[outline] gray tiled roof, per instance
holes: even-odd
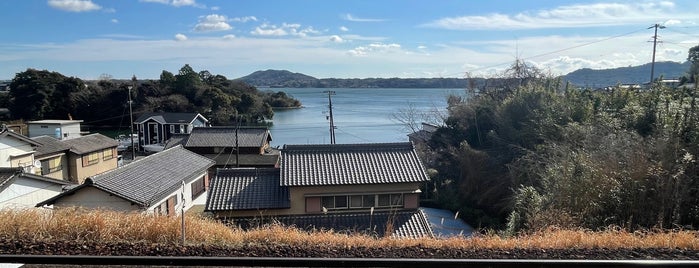
[[[232,168],[230,169],[218,169],[216,177],[211,181],[210,190],[206,204],[205,209],[207,211],[245,210],[258,209],[267,209],[290,208],[289,192],[288,188],[279,185],[279,169],[273,168]]]
[[[240,154],[239,156],[240,166],[245,167],[265,167],[263,166],[271,167],[275,166],[278,162],[279,158],[279,154]],[[227,154],[202,154],[206,157],[215,161],[217,166],[234,167],[236,166],[236,157],[235,153],[230,154],[226,153]]]
[[[164,149],[168,149],[174,147],[178,145],[184,145],[186,142],[189,136],[189,134],[177,133],[173,133],[168,140],[165,145]]]
[[[192,130],[189,137],[184,147],[232,147],[236,146],[236,127],[197,127]],[[265,127],[240,127],[238,130],[238,147],[261,147],[271,139],[268,129]]]
[[[36,148],[35,157],[39,158],[45,156],[60,153],[69,149],[70,146],[53,137],[43,135],[45,136],[38,136],[31,139],[42,144]]]
[[[146,121],[151,118],[161,123],[165,123],[170,124],[179,123],[183,124],[186,123],[190,123],[200,114],[196,113],[144,113],[135,120],[134,123],[142,123]]]
[[[422,182],[428,180],[425,170],[411,142],[403,143],[348,144],[320,145],[285,145],[281,152],[281,185],[286,186],[342,185],[375,184],[415,182]]]
[[[71,139],[64,140],[61,142],[67,146],[71,152],[78,154],[84,154],[113,147],[117,147],[120,143],[116,140],[108,137],[98,133],[94,133],[96,134],[92,134]]]
[[[144,207],[148,207],[171,194],[181,187],[181,181],[190,182],[202,176],[209,167],[213,166],[213,161],[209,159],[177,146],[149,156],[115,169],[88,178],[85,183],[44,202],[38,205],[52,204],[58,199],[65,195],[70,194],[85,187],[92,186],[114,195],[130,201]]]
[[[434,237],[424,214],[421,210],[404,210],[402,211],[386,211],[374,212],[373,215],[369,212],[343,213],[336,213],[309,215],[298,215],[250,218],[230,218],[226,220],[245,229],[275,222],[305,230],[316,230],[321,229],[328,230],[332,229],[336,232],[358,233],[371,234],[381,237],[386,236],[388,230],[390,236],[404,238],[413,238]]]

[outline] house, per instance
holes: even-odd
[[[86,178],[103,172],[117,168],[117,151],[118,141],[98,133],[96,133],[76,138],[60,141],[67,147],[66,156],[68,171],[68,176],[63,179],[79,184],[83,183]]]
[[[208,121],[205,117],[198,113],[145,113],[140,116],[134,121],[135,127],[138,131],[139,139],[139,146],[140,150],[143,150],[143,146],[152,145],[164,145],[169,138],[174,134],[186,134],[191,132],[194,127],[202,127],[207,126]]]
[[[0,129],[0,167],[21,167],[25,169],[25,172],[31,173],[35,172],[35,167],[36,163],[34,157],[35,148],[41,145],[41,144],[23,135],[15,133],[15,132],[8,129],[3,125]]]
[[[82,136],[81,129],[81,124],[84,120],[41,120],[37,121],[31,121],[27,122],[28,128],[28,133],[30,138],[32,137],[43,136],[45,135],[54,137],[59,140],[76,138]]]
[[[22,209],[34,207],[36,203],[61,193],[64,187],[72,185],[68,182],[51,178],[23,172],[22,168],[0,168],[0,210],[5,209]]]
[[[367,231],[380,236],[388,235],[406,237],[436,236],[424,209],[419,207],[420,186],[429,179],[412,143],[398,143],[311,145],[285,145],[281,151],[279,168],[249,168],[219,169],[216,176],[212,181],[205,209],[219,219],[244,227],[272,220],[302,228]]]
[[[413,143],[414,144],[424,144],[428,142],[431,138],[433,134],[437,131],[438,127],[438,126],[429,123],[423,122],[422,124],[422,128],[418,130],[415,132],[408,134],[409,141]]]
[[[70,177],[68,163],[68,150],[70,149],[69,145],[57,139],[50,136],[38,136],[31,139],[41,144],[40,146],[36,147],[36,150],[34,154],[35,161],[39,161],[40,173],[41,175],[62,180],[68,180]]]
[[[188,210],[194,204],[196,199],[206,199],[206,188],[208,180],[207,169],[214,165],[213,161],[185,149],[181,146],[177,146],[148,156],[113,170],[89,177],[80,185],[36,205],[38,207],[52,205],[56,208],[69,207],[79,207],[130,212],[135,211],[166,215],[176,215],[182,210]]]
[[[196,127],[188,134],[174,134],[166,144],[165,148],[169,148],[180,144],[189,150],[213,160],[216,162],[215,168],[236,167],[273,167],[278,164],[279,155],[279,151],[275,149],[270,148],[270,143],[272,139],[270,132],[266,127],[235,127],[226,126],[222,127]]]

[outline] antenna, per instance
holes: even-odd
[[[323,91],[323,93],[327,93],[328,94],[328,98],[329,106],[328,104],[329,110],[329,124],[330,140],[330,144],[335,144],[335,129],[333,116],[332,107],[332,100],[330,96],[335,95],[335,91]]]

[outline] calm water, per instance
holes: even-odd
[[[409,132],[402,124],[391,119],[391,115],[407,109],[411,105],[414,109],[427,113],[438,111],[444,113],[446,109],[446,99],[449,94],[463,95],[464,89],[326,89],[306,88],[302,89],[288,88],[274,89],[274,91],[283,91],[301,101],[305,107],[300,109],[280,110],[275,111],[273,123],[270,129],[273,138],[271,146],[282,146],[286,144],[325,144],[330,143],[328,112],[328,95],[322,91],[331,90],[336,92],[332,97],[336,143],[362,143],[395,142],[407,141]]]

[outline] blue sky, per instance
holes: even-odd
[[[85,79],[96,79],[105,73],[120,80],[135,75],[140,79],[157,79],[163,70],[175,73],[186,63],[198,71],[205,70],[231,78],[238,78],[258,70],[284,69],[320,78],[417,77],[444,77],[489,76],[505,68],[518,57],[554,74],[564,74],[580,68],[600,69],[640,65],[651,61],[653,29],[647,29],[657,23],[667,27],[659,30],[660,41],[655,60],[685,61],[689,47],[699,45],[699,5],[695,0],[651,1],[638,0],[580,1],[512,1],[393,0],[317,1],[139,0],[0,0],[0,24],[0,79],[9,79],[28,68],[47,70]]]

